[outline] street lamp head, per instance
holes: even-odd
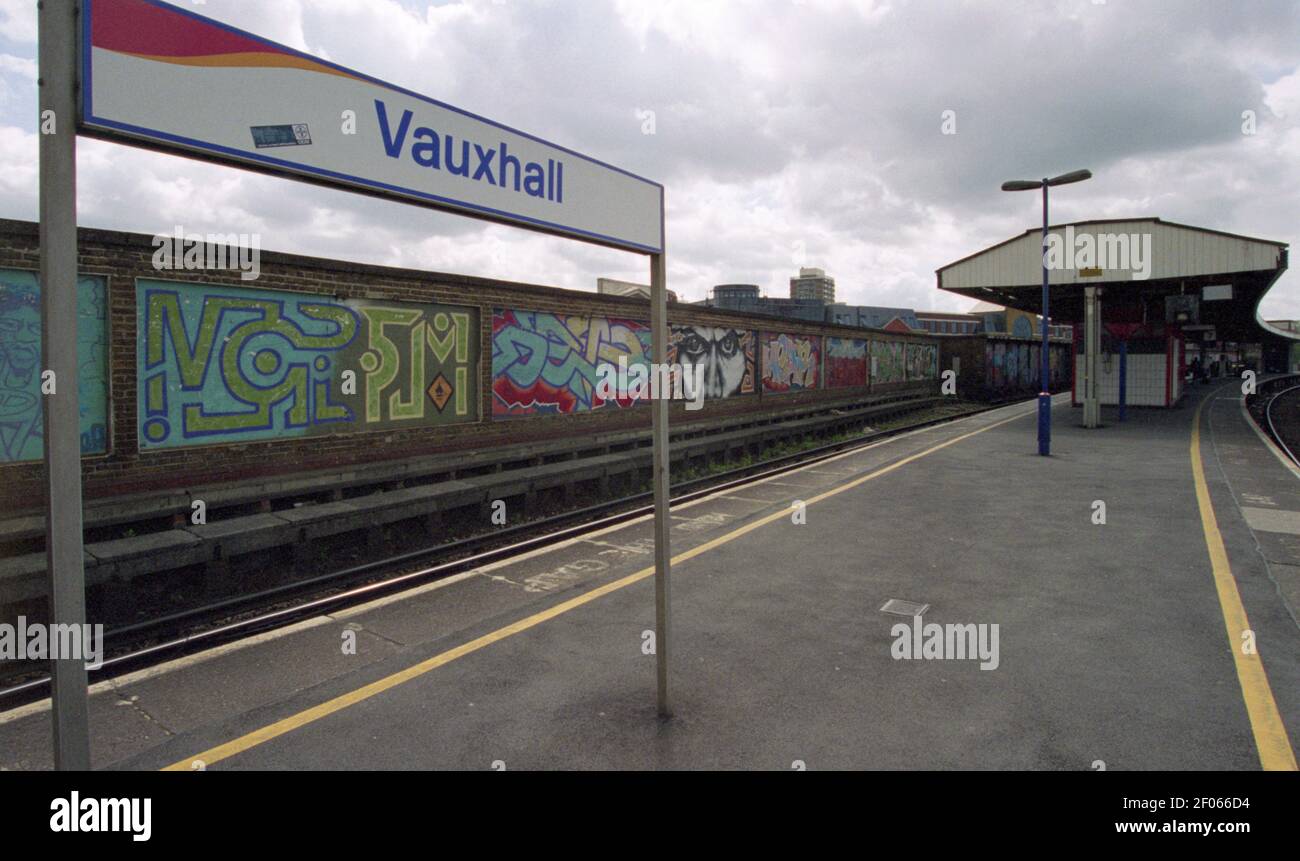
[[[1046,184],[1049,186],[1055,186],[1073,183],[1089,179],[1092,175],[1090,170],[1084,169],[1063,174],[1047,180]]]
[[[1000,190],[1007,191],[1035,190],[1042,187],[1042,181],[1011,180],[1003,183]]]

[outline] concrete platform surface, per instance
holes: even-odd
[[[1300,629],[1295,620],[1300,481],[1248,426],[1234,385],[1198,387],[1178,410],[1129,410],[1129,421],[1090,431],[1079,428],[1080,412],[1057,400],[1052,458],[1036,455],[1034,405],[1024,403],[909,435],[673,510],[672,719],[655,715],[651,531],[645,520],[103,685],[92,699],[93,756],[97,767],[278,769],[801,768],[1254,769],[1286,763],[1300,730]],[[912,618],[880,612],[890,598],[930,605],[921,621],[976,635],[985,657],[905,658]],[[49,767],[49,710],[37,705],[0,716],[0,768]],[[1244,616],[1256,654],[1236,654]],[[1200,500],[1192,456],[1194,418],[1203,490]],[[1215,563],[1215,534],[1226,553]]]

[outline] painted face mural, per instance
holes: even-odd
[[[40,387],[41,335],[41,301],[36,273],[13,270],[0,270],[0,463],[41,459],[43,452],[43,422]],[[83,454],[103,453],[107,445],[107,417],[105,281],[97,277],[79,277],[78,281],[77,342],[81,450]]]
[[[754,332],[723,327],[695,326],[672,326],[668,362],[681,364],[684,372],[685,394],[688,399],[696,397],[693,388],[697,366],[703,366],[704,398],[710,399],[754,392]]]
[[[433,425],[476,420],[478,413],[478,314],[475,308],[366,299],[340,302],[321,296],[245,288],[140,279],[137,283],[139,434],[141,448],[164,447]]]

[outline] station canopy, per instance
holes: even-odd
[[[1256,312],[1261,299],[1287,268],[1288,244],[1149,218],[1085,221],[1049,226],[1049,292],[1051,317],[1055,323],[1083,323],[1085,286],[1102,286],[1103,319],[1143,323],[1177,322],[1215,330],[1215,340],[1255,343],[1283,333],[1262,323]],[[1029,312],[1041,313],[1043,243],[1041,228],[1032,228],[1019,235],[937,269],[938,289]]]

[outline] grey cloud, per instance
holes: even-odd
[[[1300,67],[1300,6],[1285,0],[1223,4],[1070,0],[972,3],[897,2],[860,15],[850,3],[648,4],[640,28],[615,3],[527,2],[442,4],[291,0],[254,4],[210,0],[199,10],[662,181],[667,186],[670,287],[698,299],[717,281],[754,281],[779,295],[792,268],[790,244],[805,241],[811,265],[828,265],[846,301],[954,308],[966,303],[934,291],[933,269],[1036,223],[1033,196],[1001,194],[1000,182],[1089,166],[1097,177],[1054,195],[1053,220],[1146,214],[1289,241],[1300,197],[1300,116],[1274,116],[1263,103],[1266,86]],[[117,159],[143,174],[89,164],[82,221],[140,230],[188,209],[199,219],[243,218],[263,225],[268,248],[439,268],[438,258],[477,271],[590,289],[599,274],[641,280],[642,260],[602,249],[529,235],[384,201],[229,171],[163,157]],[[0,122],[32,132],[35,126],[30,82],[0,68]],[[167,182],[204,176],[206,197],[188,201],[166,192]],[[1283,285],[1269,302],[1274,315],[1300,317],[1300,295]],[[30,217],[36,207],[10,192],[0,200],[0,214]],[[1258,114],[1260,134],[1241,135],[1241,111]],[[643,135],[637,109],[655,110],[656,135]],[[956,110],[958,134],[940,134],[941,111]],[[0,42],[6,53],[34,57],[32,44]]]

